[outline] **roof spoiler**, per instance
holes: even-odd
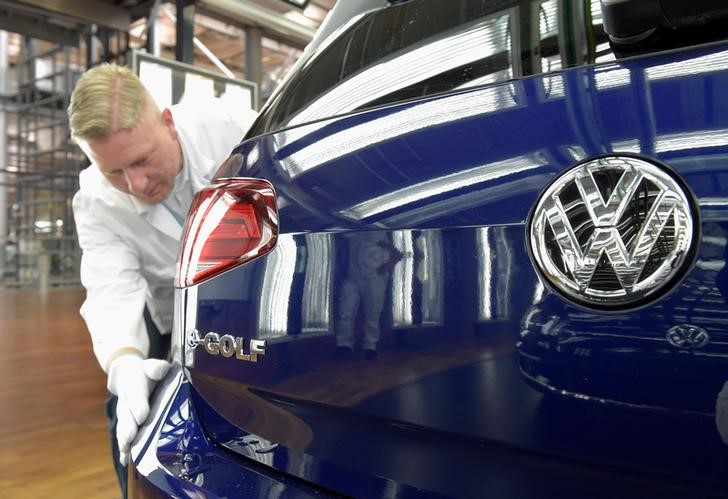
[[[613,44],[624,47],[634,44],[638,44],[658,31],[665,33],[676,32],[686,28],[708,25],[719,19],[728,18],[728,4],[723,0],[600,0],[604,22],[604,27]]]

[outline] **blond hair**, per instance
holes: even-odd
[[[68,113],[71,136],[78,140],[90,141],[103,139],[120,130],[130,130],[136,125],[147,110],[156,112],[156,116],[161,119],[159,110],[149,93],[135,73],[126,67],[113,64],[102,64],[87,71],[79,80],[71,96]]]

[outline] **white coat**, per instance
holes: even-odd
[[[137,350],[146,356],[150,347],[143,317],[145,303],[153,320],[162,334],[171,332],[173,312],[173,282],[182,229],[180,224],[163,204],[150,205],[114,188],[94,164],[80,173],[80,188],[73,198],[73,209],[82,256],[81,263],[81,280],[88,294],[80,310],[92,337],[94,353],[105,372],[116,353],[129,349]],[[205,104],[203,113],[199,105],[191,108],[183,104],[170,107],[183,154],[184,168],[188,168],[193,191],[197,192],[210,183],[211,177],[241,139],[255,116],[253,111],[244,109],[228,110],[219,102]]]

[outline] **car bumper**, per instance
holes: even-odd
[[[266,498],[284,495],[291,498],[330,497],[339,497],[299,480],[280,473],[273,472],[262,465],[215,446],[206,436],[200,425],[191,402],[189,383],[184,376],[181,368],[176,367],[158,387],[153,398],[149,418],[141,428],[132,448],[129,470],[129,498],[145,497],[255,497]]]

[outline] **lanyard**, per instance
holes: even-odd
[[[163,205],[169,212],[181,227],[183,226],[184,222],[183,218],[165,204],[163,202]]]

